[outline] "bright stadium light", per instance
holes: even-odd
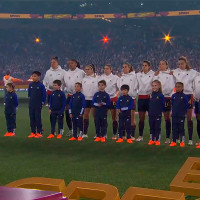
[[[39,38],[35,38],[35,42],[38,43],[40,43],[40,39]]]
[[[104,37],[100,40],[103,41],[104,45],[105,43],[109,43],[110,39],[107,35],[106,36],[102,36]]]
[[[167,36],[165,33],[164,36],[162,39],[165,40],[165,43],[169,42],[170,44],[171,42],[171,40],[173,37],[172,38],[168,32]]]

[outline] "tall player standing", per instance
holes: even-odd
[[[51,65],[50,69],[46,72],[43,82],[44,85],[46,89],[48,97],[48,101],[49,103],[49,99],[51,92],[52,94],[53,88],[53,81],[56,80],[60,80],[62,84],[62,87],[60,88],[63,88],[64,78],[65,70],[61,68],[61,66],[59,64],[58,57],[53,57],[51,60]]]
[[[136,74],[138,82],[138,103],[139,121],[139,137],[135,140],[139,142],[142,141],[143,141],[143,135],[144,127],[146,112],[148,112],[149,109],[150,95],[152,91],[152,83],[154,75],[154,73],[151,69],[151,65],[149,61],[143,61],[142,70]]]
[[[94,119],[94,109],[92,105],[92,100],[95,93],[98,92],[98,78],[95,73],[95,66],[92,64],[85,66],[85,74],[86,74],[84,78],[83,77],[82,86],[82,93],[83,93],[85,97],[86,107],[85,105],[84,118],[84,130],[82,138],[87,138],[88,136],[87,132],[88,134],[89,121],[90,111],[92,111],[93,117]]]
[[[192,118],[193,110],[193,90],[194,90],[193,86],[193,82],[195,78],[199,75],[199,73],[191,68],[188,61],[186,57],[183,56],[179,58],[178,63],[179,68],[175,69],[173,72],[176,82],[182,82],[184,85],[184,93],[187,95],[188,99],[189,107],[187,111],[187,121],[188,127],[189,141],[188,145],[193,145],[193,139],[192,141],[193,131],[193,122]]]
[[[69,103],[71,98],[74,93],[75,95],[75,83],[80,82],[78,83],[82,83],[82,81],[85,75],[84,71],[80,69],[80,65],[79,62],[74,59],[71,59],[68,64],[69,64],[69,70],[65,72],[64,79],[64,81],[67,93],[68,93],[67,100],[66,108],[65,112],[66,116],[66,122],[68,126],[69,130],[69,133],[66,135],[71,136],[72,134],[72,122],[69,113]]]

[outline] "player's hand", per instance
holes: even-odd
[[[98,105],[100,108],[103,104],[104,103],[99,103]]]
[[[173,75],[173,71],[169,71],[171,72],[168,74]]]
[[[121,113],[121,110],[119,109],[116,110],[118,111],[116,112]]]
[[[70,115],[69,115],[71,119],[73,117],[71,113]]]
[[[49,108],[49,113],[52,114],[52,112]]]

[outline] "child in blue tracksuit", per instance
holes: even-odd
[[[71,141],[76,140],[80,141],[82,140],[83,126],[83,117],[85,106],[85,97],[81,92],[82,88],[82,84],[78,82],[75,85],[75,89],[76,93],[73,95],[72,96],[69,103],[69,110],[70,118],[72,119],[73,129],[73,137],[69,139]],[[77,135],[77,131],[79,128],[79,138]]]
[[[6,86],[6,91],[7,91],[5,95],[5,115],[7,127],[7,131],[5,135],[3,136],[15,136],[16,122],[16,111],[18,104],[18,99],[14,89],[15,87],[13,83],[8,83]]]
[[[98,84],[99,92],[95,93],[94,98],[93,96],[92,104],[94,107],[94,113],[96,133],[96,139],[93,141],[97,142],[102,141],[100,142],[105,142],[105,138],[107,134],[107,112],[111,102],[110,103],[110,98],[108,94],[108,93],[105,92],[106,85],[106,81],[104,80],[102,80],[98,82]]]
[[[51,127],[51,134],[46,138],[54,138],[55,136],[55,131],[57,119],[58,119],[58,132],[57,139],[61,139],[62,138],[63,130],[63,124],[64,112],[66,104],[66,97],[64,92],[62,91],[61,90],[61,86],[62,84],[60,80],[57,80],[53,81],[53,87],[54,91],[51,93],[49,101],[49,108]]]
[[[148,115],[149,113],[149,121],[150,129],[151,139],[148,144],[148,145],[152,145],[155,144],[156,146],[160,145],[159,137],[161,130],[161,124],[162,112],[164,111],[165,105],[165,98],[163,94],[162,93],[161,86],[161,82],[157,80],[156,80],[152,82],[152,93],[150,97],[149,108]]]
[[[29,102],[29,116],[30,118],[31,134],[27,137],[31,138],[35,137],[36,138],[41,138],[42,136],[42,125],[41,114],[42,106],[45,104],[46,100],[46,93],[45,86],[39,81],[40,79],[41,73],[38,71],[34,71],[32,74],[32,78],[33,82],[29,84],[28,92]]]
[[[115,142],[119,143],[123,142],[123,133],[126,129],[127,137],[127,142],[129,143],[133,143],[131,139],[131,110],[134,110],[134,102],[133,98],[128,95],[129,90],[129,86],[127,85],[122,85],[120,89],[121,89],[122,96],[119,97],[117,103],[116,107],[119,114],[119,139]]]
[[[172,130],[173,140],[170,146],[177,146],[176,141],[180,136],[181,143],[180,141],[180,146],[183,147],[185,146],[185,130],[184,128],[185,118],[189,104],[188,105],[188,100],[187,96],[183,93],[184,86],[182,82],[177,82],[175,86],[176,92],[177,93],[173,94],[171,99],[172,101]]]

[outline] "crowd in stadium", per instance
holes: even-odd
[[[0,32],[0,74],[2,78],[8,69],[12,72],[13,76],[18,77],[25,80],[29,79],[31,71],[35,69],[40,70],[43,76],[44,72],[50,67],[50,58],[54,56],[58,56],[60,65],[65,69],[68,69],[67,62],[71,57],[79,60],[82,69],[86,65],[92,63],[97,67],[97,73],[102,73],[104,64],[112,64],[115,75],[121,71],[121,67],[124,62],[129,62],[132,64],[136,71],[141,67],[143,60],[149,60],[152,64],[152,69],[157,69],[159,64],[159,60],[163,59],[167,60],[171,69],[177,68],[177,57],[183,55],[187,57],[191,65],[194,69],[199,70],[200,62],[198,55],[200,50],[200,37],[198,36],[192,35],[192,30],[188,37],[187,34],[182,36],[176,35],[172,38],[171,43],[166,42],[160,38],[164,37],[162,33],[158,34],[159,30],[154,32],[150,27],[151,34],[144,30],[139,30],[143,28],[135,27],[130,30],[130,26],[119,28],[120,27],[103,30],[103,25],[100,30],[94,28],[90,30],[86,29],[80,30],[70,30],[67,34],[63,31],[52,31],[52,34],[48,34],[48,30],[39,32],[38,34],[31,34],[30,31],[21,30],[11,31],[13,30],[8,30]],[[103,44],[102,38],[107,34],[109,39],[108,43]],[[39,37],[40,41],[39,43],[35,43],[35,37]],[[159,28],[154,25],[155,30]]]

